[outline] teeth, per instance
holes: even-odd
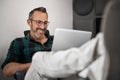
[[[41,30],[37,30],[38,33],[43,33],[43,31]]]

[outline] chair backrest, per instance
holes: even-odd
[[[120,0],[114,0],[110,1],[105,10],[105,13],[103,17],[103,19],[104,17],[102,26],[104,35],[104,40],[105,46],[109,55],[110,61],[109,70],[107,80],[120,80]]]
[[[25,30],[24,33],[25,36],[31,31],[29,30]]]

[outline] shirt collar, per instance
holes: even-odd
[[[25,37],[30,41],[31,40],[36,42],[32,37],[30,34],[30,30],[26,35]],[[49,40],[50,38],[49,30],[46,30],[45,35]]]

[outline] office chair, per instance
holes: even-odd
[[[103,25],[101,26],[105,26],[103,28],[104,37],[104,41],[106,49],[109,55],[110,64],[109,65],[108,75],[106,80],[120,80],[120,0],[112,0],[106,8],[105,14],[103,18],[104,18]]]

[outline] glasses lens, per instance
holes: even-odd
[[[50,22],[46,21],[45,20],[44,25],[48,25],[49,23]]]
[[[44,22],[40,20],[34,20],[32,19],[30,20],[36,22],[37,25],[41,25],[44,24],[46,26],[50,23],[47,21]]]

